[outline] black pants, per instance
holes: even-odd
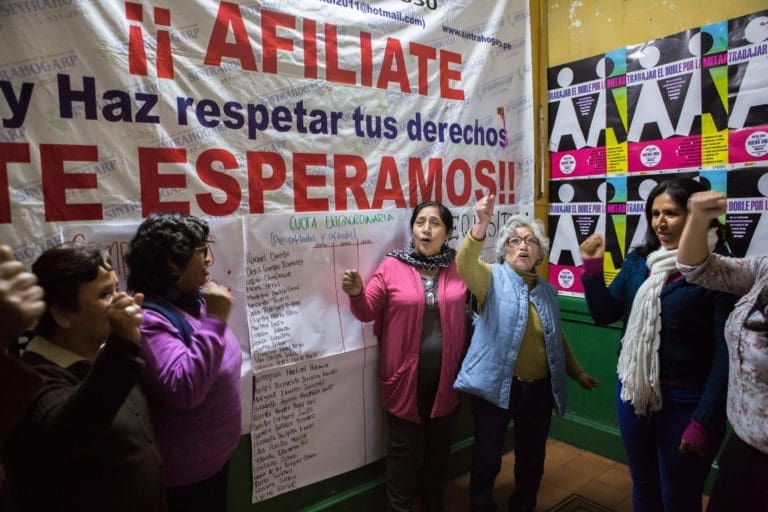
[[[228,462],[221,470],[206,480],[188,485],[168,488],[168,512],[227,512]]]
[[[481,398],[472,396],[474,435],[470,480],[471,512],[494,512],[498,509],[493,496],[494,483],[501,467],[502,453],[508,425],[513,420],[515,460],[514,468],[516,487],[508,502],[508,510],[513,511],[533,511],[536,503],[536,497],[543,473],[546,446],[551,420],[553,401],[550,380],[522,381],[515,379],[511,387],[509,409],[502,409]]]
[[[416,497],[421,496],[421,510],[425,512],[441,512],[443,508],[442,499],[450,457],[450,450],[457,419],[457,412],[445,417],[427,420],[421,424],[412,423],[387,413],[388,427],[388,444],[385,474],[385,484],[388,504],[387,512],[411,512]]]
[[[708,504],[707,512],[768,512],[768,455],[757,450],[740,439],[737,435],[733,434],[729,439],[719,461],[719,471]]]

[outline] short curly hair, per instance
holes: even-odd
[[[495,247],[496,255],[500,263],[504,261],[506,253],[506,244],[511,235],[515,233],[518,228],[526,228],[530,229],[534,236],[539,242],[540,251],[537,259],[534,263],[534,268],[545,259],[549,252],[550,244],[543,222],[538,219],[531,220],[523,214],[517,214],[510,217],[505,224],[499,231]]]
[[[163,295],[179,278],[178,272],[174,271],[171,264],[180,269],[186,268],[195,251],[210,242],[209,237],[210,228],[205,221],[197,217],[174,212],[151,214],[139,227],[130,244],[125,260],[129,270],[126,284],[129,290],[150,295]]]

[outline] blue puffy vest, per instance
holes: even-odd
[[[505,262],[491,265],[493,278],[480,314],[476,319],[471,343],[454,385],[455,389],[480,397],[501,408],[508,409],[511,386],[517,357],[527,321],[529,300],[534,306],[540,317],[544,330],[545,345],[550,373],[552,390],[557,413],[561,416],[565,413],[567,401],[566,368],[559,309],[556,292],[553,286],[539,278],[536,285],[531,292],[522,278]]]

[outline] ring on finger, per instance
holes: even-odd
[[[125,315],[132,316],[139,312],[139,307],[135,305],[131,305],[124,308]]]

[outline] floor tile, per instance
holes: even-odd
[[[625,465],[619,464],[617,463],[595,479],[612,487],[624,489],[628,495],[631,491],[632,482],[631,477]]]
[[[548,440],[544,474],[537,499],[537,512],[545,512],[575,493],[615,512],[632,512],[632,502],[631,498],[632,482],[627,466],[596,454],[569,445],[555,440]],[[464,474],[450,481],[446,489],[446,512],[467,512],[469,508],[469,474]],[[502,456],[502,466],[493,491],[500,511],[506,510],[506,500],[514,488],[514,451]],[[705,509],[709,497],[704,495],[703,501]]]
[[[576,491],[576,493],[596,503],[608,508],[614,508],[624,500],[628,495],[626,489],[622,489],[607,485],[597,480],[593,480]]]
[[[618,512],[631,511],[631,480],[626,466],[601,456],[555,440],[549,440],[547,446],[547,455],[545,461],[545,470],[537,499],[537,512],[545,512],[567,498],[573,493],[577,493],[605,507],[612,508]],[[469,474],[464,474],[452,480],[446,488],[446,512],[467,512],[469,508]],[[514,489],[514,450],[502,456],[502,465],[494,490],[494,496],[502,511],[505,510],[506,501],[509,495]]]
[[[594,478],[605,472],[615,464],[615,462],[600,456],[587,452],[583,452],[563,465],[564,468],[587,477]]]

